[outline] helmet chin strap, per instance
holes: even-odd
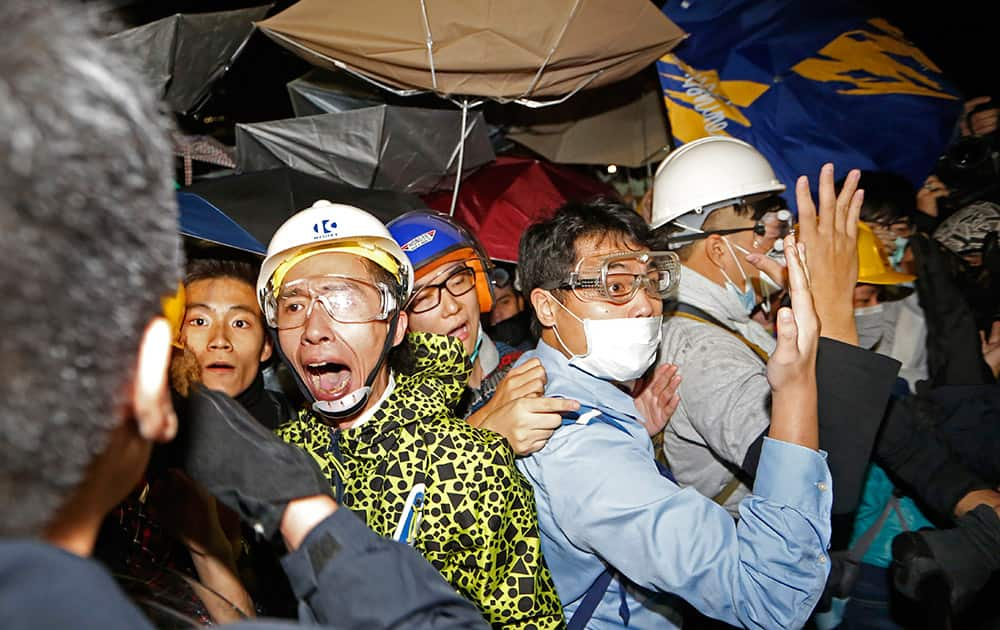
[[[390,314],[390,321],[387,334],[379,359],[367,377],[363,386],[344,396],[334,401],[317,401],[303,379],[293,367],[290,370],[300,390],[307,401],[311,401],[311,409],[327,424],[335,424],[344,419],[354,416],[362,410],[370,397],[371,387],[387,358],[398,324],[398,310]],[[279,343],[276,328],[269,328],[274,346],[280,358],[287,366],[291,367],[289,360],[283,352]]]

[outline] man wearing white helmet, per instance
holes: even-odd
[[[768,381],[764,364],[776,345],[772,335],[749,316],[760,303],[770,311],[769,298],[783,283],[781,266],[773,259],[773,249],[792,228],[792,216],[779,196],[785,189],[762,154],[743,141],[717,135],[685,144],[668,156],[658,168],[654,186],[651,225],[679,255],[683,264],[675,312],[664,320],[659,361],[677,364],[683,377],[679,391],[681,402],[664,434],[664,454],[681,485],[691,485],[738,516],[737,507],[752,485],[762,442],[770,424]],[[800,237],[806,248],[822,335],[817,365],[821,446],[828,451],[835,489],[834,514],[852,512],[859,497],[863,474],[898,364],[851,346],[858,342],[853,320],[853,288],[857,272],[856,225],[862,194],[855,195],[859,173],[852,170],[839,197],[834,196],[833,165],[826,165],[820,173],[820,210],[818,220],[805,177],[800,178],[796,191],[801,224]]]
[[[311,453],[334,488],[337,500],[363,517],[374,532],[414,546],[463,595],[475,603],[492,625],[516,628],[557,628],[562,622],[562,611],[548,570],[542,559],[532,488],[514,467],[513,454],[502,436],[474,428],[450,412],[464,390],[470,367],[460,339],[427,333],[407,333],[407,315],[403,308],[413,287],[414,266],[382,223],[360,208],[320,201],[286,221],[273,236],[257,283],[258,295],[268,325],[275,333],[278,351],[297,379],[310,405],[296,419],[278,428],[279,436]]]

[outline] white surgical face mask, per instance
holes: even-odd
[[[583,325],[587,347],[586,354],[573,354],[561,339],[557,328],[552,327],[560,344],[566,353],[572,355],[568,363],[598,378],[615,382],[627,382],[641,377],[654,362],[660,345],[662,317],[617,318],[607,319],[581,319],[553,296],[553,300]]]
[[[855,308],[854,312],[858,338],[858,346],[865,349],[872,349],[876,347],[882,338],[884,330],[883,320],[884,320],[882,303],[867,307]]]

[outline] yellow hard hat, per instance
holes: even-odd
[[[174,346],[180,348],[182,347],[179,341],[180,337],[180,333],[186,309],[186,305],[185,288],[183,283],[179,283],[175,293],[161,297],[161,304],[163,315],[170,323],[172,336],[172,341]]]
[[[878,239],[870,228],[864,222],[858,222],[857,246],[859,267],[858,272],[858,283],[882,285],[897,285],[915,280],[916,276],[895,271],[879,244]]]

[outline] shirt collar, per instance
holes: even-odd
[[[557,349],[540,340],[535,349],[522,355],[519,363],[536,356],[542,363],[547,376],[546,395],[555,395],[576,400],[583,406],[597,408],[619,418],[627,418],[642,424],[641,416],[636,408],[632,397],[609,381],[597,378],[569,364],[567,358]]]

